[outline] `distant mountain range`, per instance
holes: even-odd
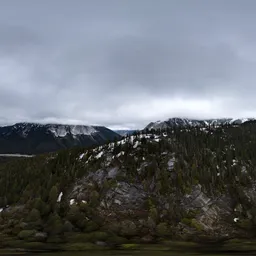
[[[121,139],[121,137],[133,134],[137,130],[119,130],[113,131],[103,126],[66,125],[58,124],[19,123],[18,123],[8,126],[0,127],[0,154],[26,154],[31,155],[56,151],[62,149],[70,148],[76,146],[88,147],[89,146],[100,145],[110,141]],[[152,122],[145,127],[145,129],[152,130],[163,129],[177,127],[191,127],[198,126],[202,127],[211,126],[219,126],[228,124],[233,125],[239,125],[245,122],[255,120],[254,118],[234,119],[229,118],[223,119],[213,119],[199,120],[183,118],[170,118],[169,120],[163,121]]]
[[[138,130],[115,130],[113,131],[119,134],[119,135],[124,136],[130,135],[137,131]]]
[[[154,130],[163,129],[177,127],[189,127],[202,126],[200,127],[207,126],[211,126],[232,125],[239,125],[245,122],[249,121],[253,121],[256,119],[252,118],[234,119],[230,118],[214,119],[209,119],[201,120],[182,118],[170,118],[170,119],[163,121],[151,122],[144,128],[149,130],[156,129]]]
[[[121,138],[120,135],[105,127],[101,126],[66,125],[56,124],[49,124],[25,123],[17,123],[17,124],[9,126],[0,127],[0,154],[4,154],[9,153],[13,154],[17,153],[24,154],[35,154],[55,151],[76,146],[86,146],[99,145],[112,140]]]

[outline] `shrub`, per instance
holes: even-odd
[[[191,222],[192,220],[188,218],[184,218],[180,221],[184,224],[190,226],[191,224]]]
[[[121,227],[120,234],[123,236],[131,237],[136,235],[137,233],[137,228],[134,222],[133,222],[129,220],[125,220],[121,222]]]
[[[105,241],[107,240],[109,235],[105,232],[98,231],[90,233],[86,234],[88,235],[88,238],[90,242]]]
[[[167,223],[161,223],[159,224],[158,224],[156,228],[156,232],[159,237],[164,237],[169,235],[170,233]]]
[[[85,232],[91,232],[95,231],[99,229],[99,225],[96,223],[92,221],[88,221],[86,224],[86,225],[84,229]]]
[[[69,243],[65,245],[61,248],[68,251],[83,251],[96,249],[98,248],[95,244],[91,243]]]
[[[158,212],[156,208],[155,207],[151,207],[150,210],[149,215],[156,223],[158,219]]]
[[[137,244],[122,244],[121,247],[122,249],[129,250],[134,250],[139,248],[139,245]]]
[[[23,231],[19,232],[18,237],[23,240],[27,240],[29,238],[34,236],[36,232],[36,230],[21,230]]]
[[[22,247],[23,248],[30,250],[41,250],[45,249],[45,243],[37,242],[30,242],[28,243],[24,243]]]
[[[63,226],[63,231],[66,232],[72,232],[73,228],[74,229],[73,225],[68,221],[65,221],[64,225]]]
[[[110,236],[108,237],[106,242],[109,244],[115,245],[119,245],[123,244],[128,243],[128,240],[126,238],[114,235],[112,236]]]
[[[67,242],[74,243],[78,243],[89,242],[89,238],[88,234],[80,233],[69,233],[66,237]]]
[[[202,231],[203,229],[202,225],[195,220],[197,219],[192,219],[191,222],[191,227],[195,227],[194,228],[198,230],[196,231]]]
[[[244,229],[249,230],[253,228],[253,224],[251,220],[247,219],[242,219],[241,221],[240,219],[238,223],[237,221],[237,225],[241,228]]]
[[[33,208],[29,214],[27,218],[27,221],[30,222],[37,222],[41,220],[41,216],[40,213],[37,209]]]
[[[24,241],[20,240],[11,239],[8,241],[4,241],[4,247],[15,248],[22,248],[24,245]]]
[[[75,223],[80,219],[84,218],[83,217],[83,216],[80,211],[77,205],[72,205],[70,208],[69,213],[68,211],[67,217],[70,222],[74,224]]]
[[[62,238],[58,236],[54,235],[47,238],[47,243],[58,244],[59,244],[64,242]]]

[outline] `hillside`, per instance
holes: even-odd
[[[105,127],[95,126],[70,125],[50,124],[42,125],[44,124],[28,123],[17,123],[16,125],[0,127],[0,154],[12,153],[29,154],[36,154],[48,152],[51,152],[62,149],[69,148],[76,146],[87,146],[98,145],[121,138],[121,136]]]
[[[207,128],[193,127],[182,129],[169,129],[165,131],[152,133],[141,132],[116,142],[89,149],[73,149],[26,159],[5,162],[0,165],[0,233],[2,246],[13,246],[12,241],[20,246],[25,242],[40,242],[56,247],[56,240],[60,247],[73,242],[101,242],[111,246],[124,243],[155,243],[163,239],[169,239],[208,242],[219,242],[234,238],[255,238],[256,210],[256,122],[246,122],[240,126],[232,127]]]

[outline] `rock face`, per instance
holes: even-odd
[[[57,151],[56,150],[68,148],[76,146],[89,146],[102,144],[107,141],[111,141],[115,139],[119,139],[121,136],[105,127],[95,126],[71,125],[47,124],[46,125],[33,123],[18,123],[11,126],[0,127],[0,154],[12,153],[29,154],[34,154]]]

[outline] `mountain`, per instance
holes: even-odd
[[[163,121],[151,122],[144,128],[149,130],[154,129],[158,130],[159,129],[164,129],[178,127],[191,127],[198,126],[203,127],[208,126],[212,126],[233,125],[239,125],[245,122],[255,120],[254,118],[234,119],[230,118],[214,119],[209,119],[201,120],[182,118],[170,118],[169,120]]]
[[[101,245],[112,248],[116,246],[133,249],[139,244],[157,243],[174,250],[175,241],[182,241],[181,248],[188,248],[184,241],[190,241],[189,246],[193,246],[192,250],[199,247],[193,243],[200,243],[200,247],[223,251],[238,251],[240,239],[248,239],[249,243],[244,243],[243,249],[255,246],[256,206],[256,138],[256,122],[245,122],[237,126],[205,127],[192,127],[163,131],[144,131],[117,141],[87,149],[75,148],[29,158],[18,159],[0,164],[0,247],[37,248],[53,248],[57,250],[91,249]]]
[[[9,126],[0,127],[0,154],[12,153],[29,154],[35,154],[56,151],[56,150],[68,148],[76,146],[86,146],[99,145],[112,140],[120,138],[121,136],[105,127],[97,126],[69,125],[55,124],[21,123],[17,123],[17,124]]]
[[[138,130],[115,130],[113,131],[122,136],[124,136],[131,135]]]

